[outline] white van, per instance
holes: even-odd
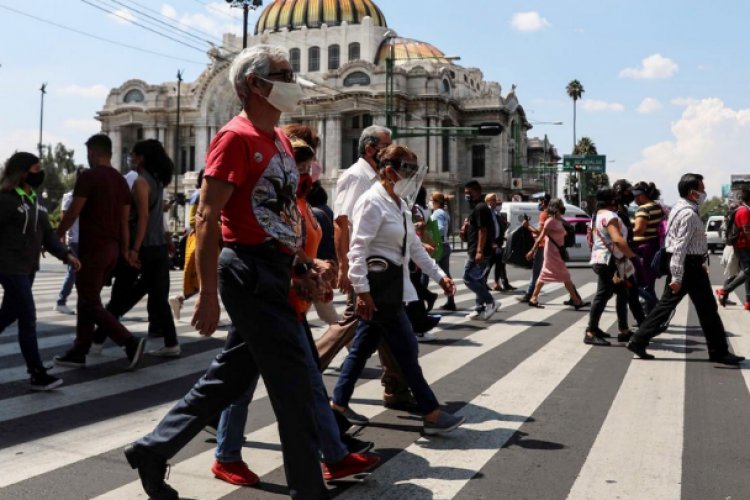
[[[705,235],[707,240],[709,252],[713,252],[724,248],[725,244],[725,220],[724,216],[710,216],[707,221],[705,231]]]
[[[586,225],[590,218],[585,211],[574,205],[565,203],[566,212],[564,218],[572,222],[576,230],[576,242],[575,247],[568,250],[572,261],[588,261],[590,258],[590,250],[586,241]],[[522,225],[525,216],[528,217],[530,224],[535,227],[539,225],[539,211],[537,202],[503,202],[500,212],[504,213],[509,223],[508,231],[506,237],[510,235],[514,230]]]

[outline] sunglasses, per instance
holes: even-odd
[[[272,78],[288,83],[292,83],[296,81],[296,76],[293,70],[282,70],[280,71],[272,72],[268,73],[267,77]]]

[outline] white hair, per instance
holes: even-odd
[[[371,125],[363,130],[360,137],[358,145],[358,152],[360,156],[364,156],[366,145],[378,146],[380,140],[379,135],[386,135],[391,136],[392,132],[389,128],[378,125]]]
[[[287,61],[287,55],[285,51],[279,47],[263,44],[250,47],[245,49],[236,56],[231,65],[228,77],[230,82],[234,87],[236,94],[243,103],[249,95],[249,91],[246,80],[249,75],[255,75],[263,77],[267,76],[270,71],[271,61]]]

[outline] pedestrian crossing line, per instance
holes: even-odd
[[[0,477],[0,487],[4,487],[57,469],[91,456],[98,455],[125,445],[152,430],[156,424],[172,406],[174,402],[164,404],[66,431],[9,448],[0,453],[0,469],[3,473]],[[255,464],[268,464],[268,472],[282,465],[280,454],[276,455],[269,451],[252,449],[249,456],[257,473],[262,472]],[[207,474],[209,488],[215,489],[217,483],[226,484],[213,479],[208,471],[211,461],[211,455],[198,463],[191,480]],[[278,437],[274,438],[275,434],[260,433],[262,435],[252,435],[252,441],[278,443]],[[268,395],[261,379],[253,400],[259,401]],[[467,323],[463,316],[446,316],[442,323],[447,324]],[[326,330],[327,326],[312,329],[314,336],[318,337]],[[340,363],[346,357],[346,349],[335,359]],[[560,287],[549,286],[547,291],[551,294]],[[458,295],[468,298],[473,297],[473,293],[469,292]],[[275,423],[269,427],[275,433],[276,427]],[[64,386],[59,392],[66,391]],[[446,346],[453,350],[455,346]],[[189,333],[198,336],[197,332]],[[275,457],[273,462],[269,456]],[[141,489],[136,488],[138,494]]]
[[[720,308],[720,313],[727,332],[733,334],[733,336],[728,336],[728,341],[731,348],[735,354],[750,357],[750,335],[747,334],[748,330],[747,323],[750,318],[750,313],[741,308],[724,309]],[[750,390],[750,370],[746,369],[750,366],[750,361],[746,360],[741,363],[742,369],[740,370],[748,390]],[[721,288],[720,286],[714,288]]]
[[[347,499],[449,499],[454,497],[492,458],[566,377],[592,347],[581,342],[588,320],[587,316],[579,319],[457,412],[466,417],[466,423],[446,437],[421,437],[375,471],[376,481],[351,488],[336,498]],[[602,324],[608,326],[614,323],[614,314],[606,311]],[[523,417],[505,421],[502,415],[518,415]],[[582,288],[580,292],[583,296],[587,291]],[[433,471],[450,471],[437,474]]]
[[[648,490],[648,497],[663,500],[680,500],[681,494],[686,367],[685,340],[689,301],[683,300],[677,309],[669,331],[656,338],[656,342],[668,339],[670,349],[652,350],[658,359],[650,361],[634,359],[631,363],[598,435],[568,496],[570,500],[617,498],[630,499],[643,498],[645,486]]]
[[[485,328],[466,337],[467,343],[463,345],[453,345],[438,349],[420,357],[420,362],[425,378],[429,384],[433,384],[472,362],[476,358],[496,348],[521,333],[534,327],[521,324],[506,325],[501,322],[492,322]],[[213,461],[213,450],[208,450],[173,465],[170,472],[169,483],[184,495],[203,500],[218,499],[240,488],[214,479],[209,470]],[[280,451],[259,450],[255,448],[244,448],[243,453],[250,468],[261,477],[284,465]],[[95,498],[98,500],[113,500],[125,498],[146,498],[139,481],[137,480]],[[356,386],[355,397],[359,400],[380,400],[382,393],[381,381],[377,378]],[[246,435],[248,442],[279,444],[277,424],[273,423]],[[556,311],[544,309],[540,310],[525,310],[511,317],[516,322],[538,322],[555,315]],[[386,410],[380,405],[352,403],[351,407],[372,420]],[[590,283],[578,290],[583,298],[595,291],[595,284]],[[373,473],[379,483],[379,469]],[[578,340],[580,344],[581,327],[578,327]],[[528,386],[528,378],[524,383],[524,391]],[[469,322],[462,318],[459,322]]]

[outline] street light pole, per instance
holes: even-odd
[[[46,89],[47,83],[45,82],[40,86],[41,98],[40,114],[39,135],[38,150],[40,161],[43,156],[43,121],[44,101],[44,97],[46,93]]]
[[[249,10],[254,10],[261,6],[262,6],[262,0],[225,0],[231,7],[243,8],[243,49],[247,48],[247,28],[248,22]]]
[[[182,164],[180,160],[180,118],[181,96],[182,70],[178,70],[177,75],[177,99],[176,122],[176,126],[174,146],[174,155],[175,169],[174,188],[173,186],[174,195],[173,199],[175,203],[173,204],[174,216],[174,232],[176,235],[178,228],[177,206],[176,202],[178,193],[178,185],[179,175],[181,172]]]

